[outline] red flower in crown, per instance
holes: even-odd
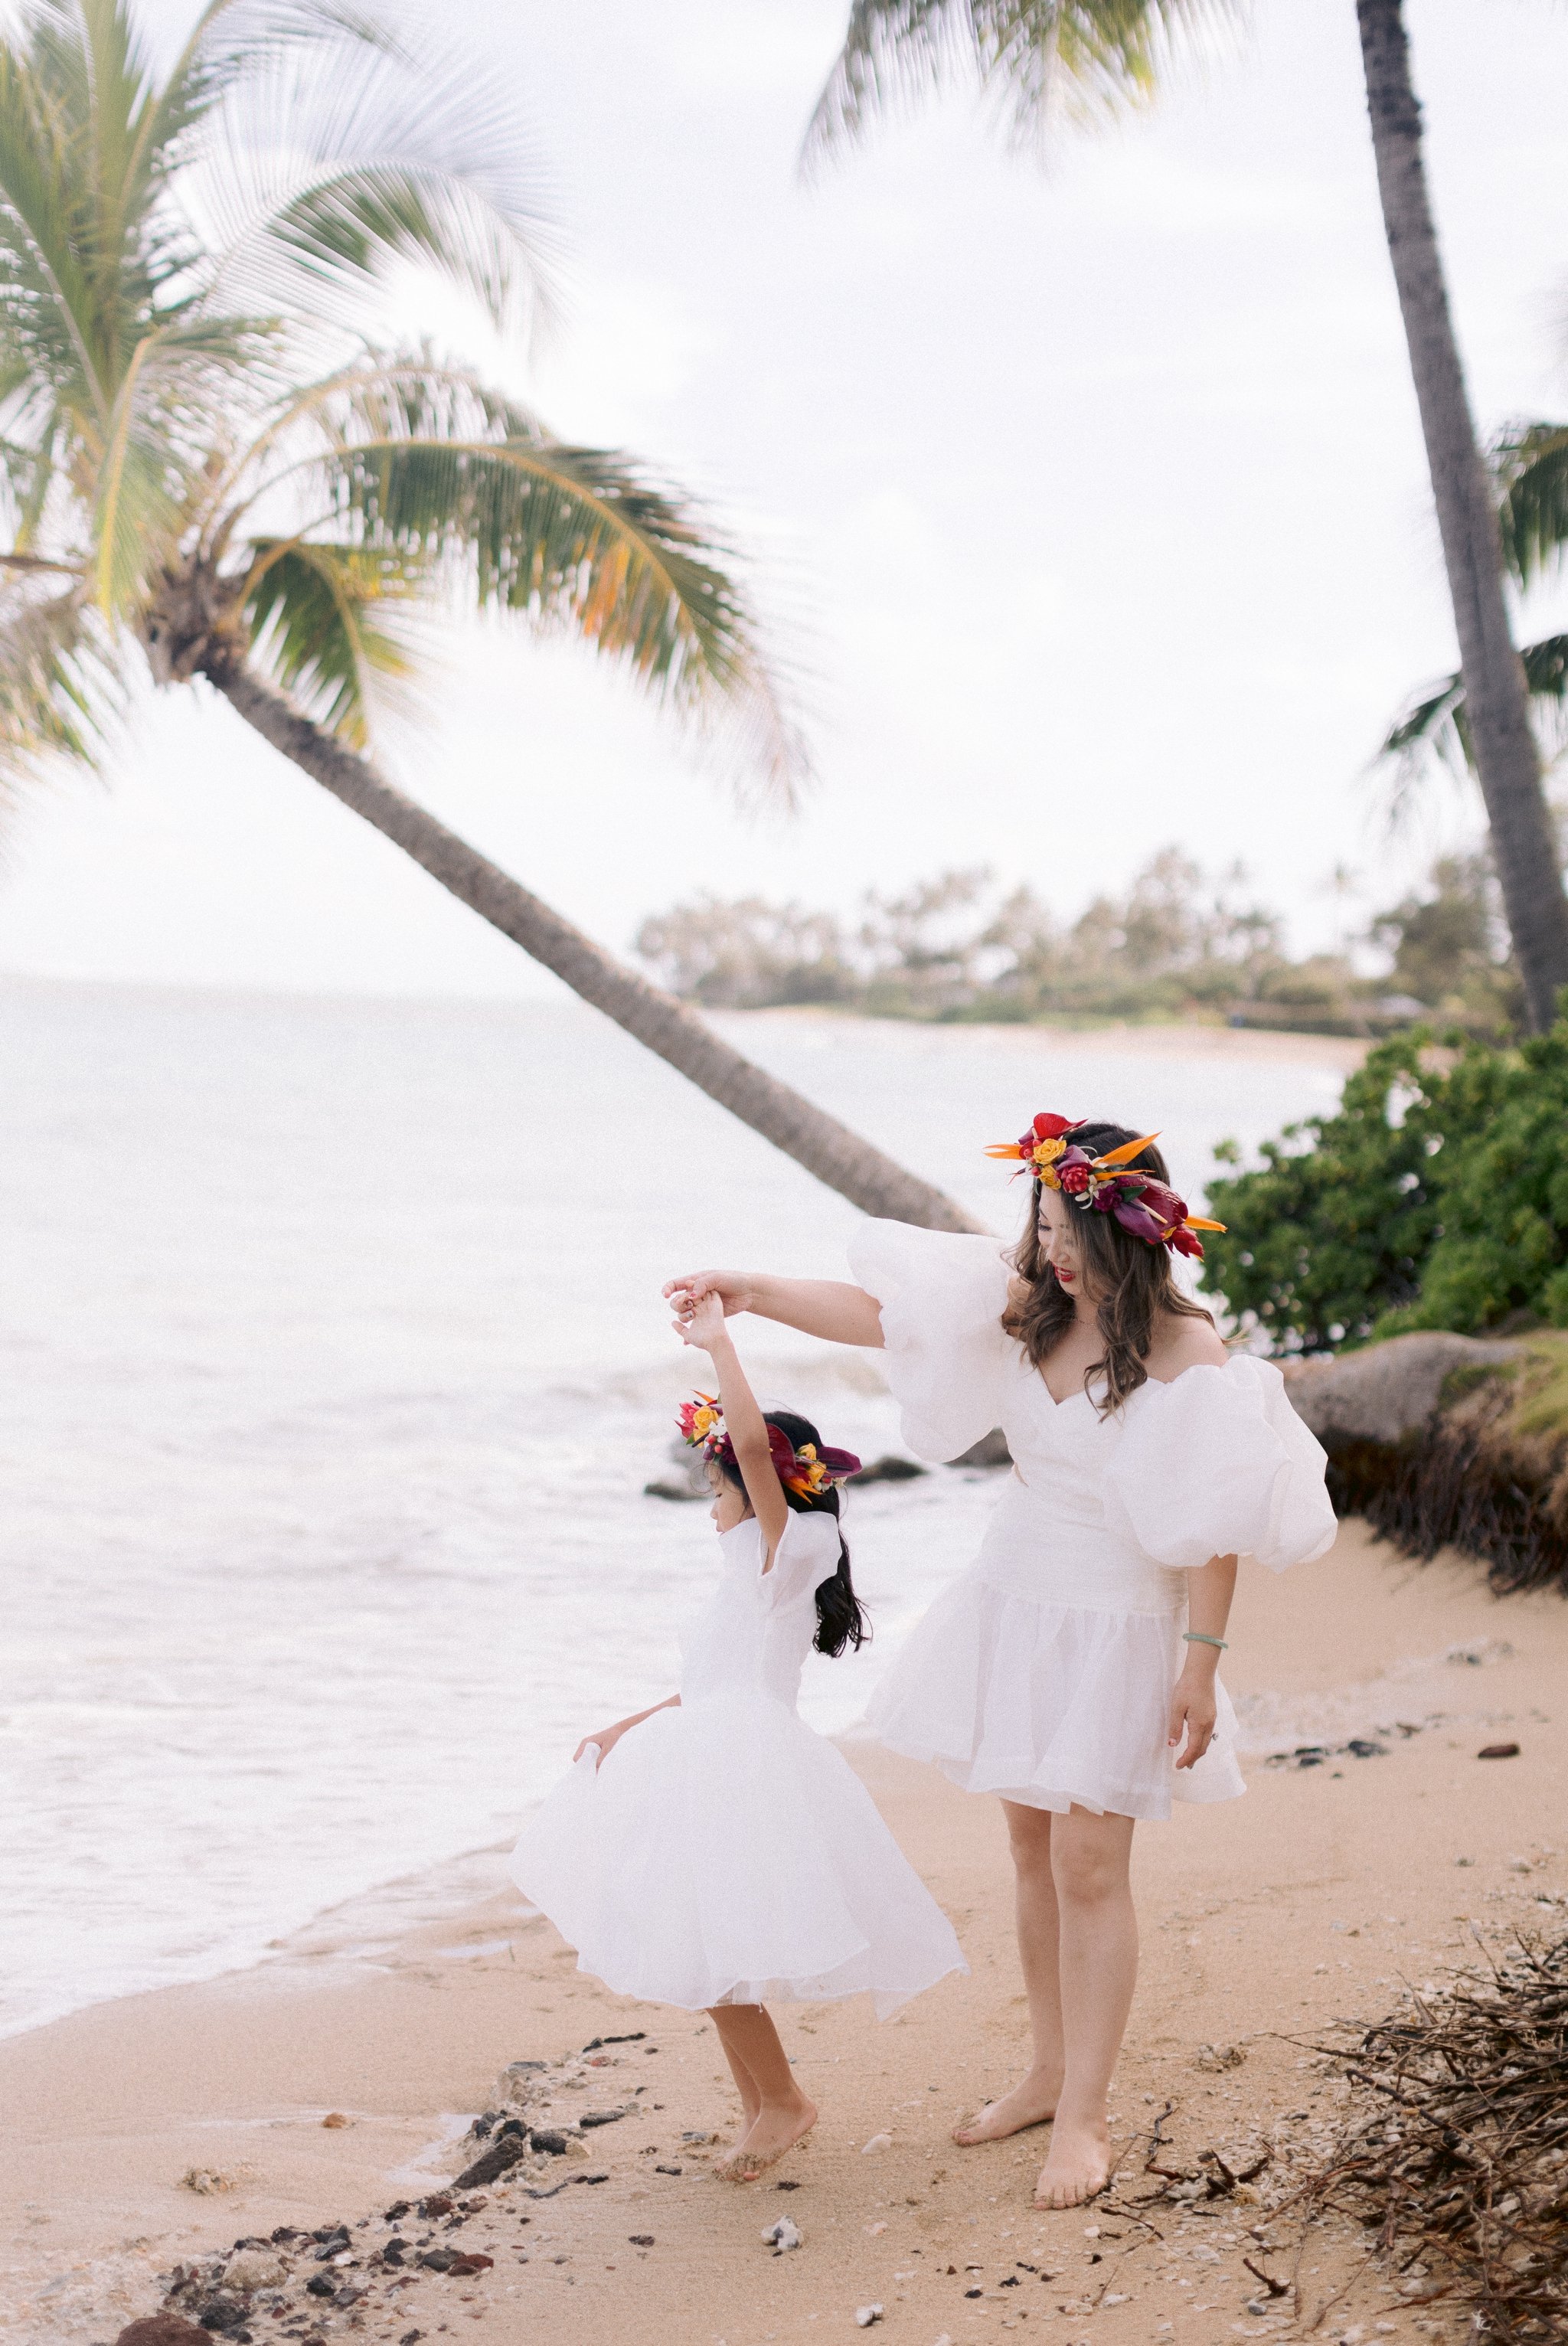
[[[1019,1160],[1020,1170],[1029,1171],[1038,1179],[1063,1156],[1069,1147],[1064,1136],[1075,1129],[1081,1119],[1067,1118],[1053,1114],[1042,1113],[1033,1117],[1030,1127],[1015,1143],[993,1145],[984,1153],[994,1158]]]
[[[1211,1219],[1189,1215],[1185,1201],[1164,1183],[1133,1168],[1131,1162],[1159,1137],[1156,1133],[1135,1137],[1094,1158],[1064,1137],[1082,1128],[1084,1121],[1041,1113],[1016,1143],[992,1145],[984,1153],[994,1158],[1014,1160],[1040,1184],[1067,1195],[1079,1209],[1111,1213],[1129,1234],[1198,1260],[1204,1255],[1197,1230],[1222,1231],[1226,1226]]]
[[[781,1484],[803,1496],[813,1497],[860,1473],[861,1462],[853,1453],[807,1442],[798,1454],[784,1430],[769,1423],[768,1429],[770,1460]],[[692,1401],[682,1404],[677,1411],[677,1426],[683,1439],[710,1460],[735,1462],[734,1449],[718,1398],[697,1392]]]

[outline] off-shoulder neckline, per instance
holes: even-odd
[[[1154,1389],[1165,1392],[1172,1390],[1189,1375],[1207,1371],[1222,1375],[1244,1361],[1258,1365],[1254,1355],[1233,1353],[1222,1363],[1208,1362],[1190,1363],[1173,1378],[1164,1379],[1146,1374],[1145,1382],[1127,1397],[1128,1403]],[[1033,1373],[1055,1412],[1069,1407],[1077,1400],[1092,1401],[1094,1395],[1090,1388],[1083,1387],[1061,1400],[1053,1393],[1041,1370]]]

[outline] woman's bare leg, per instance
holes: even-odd
[[[1075,1809],[1054,1820],[1049,1846],[1060,1922],[1059,1981],[1064,2068],[1049,2156],[1036,2184],[1035,2204],[1054,2208],[1079,2205],[1104,2187],[1109,2169],[1108,2093],[1133,1999],[1139,1943],[1129,1880],[1133,1820]]]
[[[1028,2004],[1033,2044],[1031,2070],[1015,2087],[953,2131],[953,2139],[963,2147],[995,2140],[1049,2120],[1054,2114],[1064,2075],[1063,2022],[1059,1974],[1060,1917],[1052,1859],[1053,1827],[1065,1822],[1049,1810],[1003,1800],[1015,1872],[1015,1919],[1021,1965]]]
[[[749,2079],[759,2105],[747,2132],[715,2171],[731,2180],[749,2182],[801,2140],[816,2123],[817,2108],[799,2088],[771,2016],[762,2005],[732,2004],[710,2008],[710,2015],[738,2085],[743,2072]]]

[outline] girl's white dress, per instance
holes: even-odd
[[[949,1972],[967,1970],[952,1928],[900,1851],[866,1790],[836,1748],[804,1724],[796,1708],[801,1668],[817,1628],[814,1589],[838,1567],[839,1524],[828,1514],[791,1512],[770,1569],[764,1574],[759,1525],[750,1517],[722,1535],[720,1585],[684,1634],[680,1707],[658,1710],[622,1738],[596,1769],[592,1749],[555,1787],[523,1831],[511,1861],[514,1881],[578,1952],[579,1966],[621,1994],[697,2010],[724,2003],[830,2000],[869,1990],[882,2017]]]
[[[1168,1818],[1173,1799],[1211,1802],[1243,1793],[1232,1704],[1221,1685],[1215,1740],[1196,1767],[1178,1772],[1166,1741],[1170,1695],[1186,1655],[1186,1572],[1219,1554],[1247,1553],[1275,1570],[1323,1555],[1336,1536],[1321,1447],[1292,1409],[1277,1367],[1248,1356],[1188,1369],[1166,1384],[1149,1380],[1107,1416],[1082,1392],[1058,1404],[1025,1354],[1000,1326],[1011,1274],[1003,1242],[871,1219],[856,1229],[848,1251],[854,1278],[881,1302],[886,1368],[910,1447],[924,1457],[949,1461],[1000,1424],[1015,1463],[976,1560],[932,1606],[899,1654],[868,1707],[868,1723],[891,1749],[936,1763],[959,1786],[1064,1813],[1073,1806],[1141,1819]]]

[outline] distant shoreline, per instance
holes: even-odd
[[[1060,1046],[1136,1054],[1142,1043],[1181,1037],[1194,1056],[1333,1066],[1349,1073],[1360,1065],[1374,1038],[1269,1027],[1237,1027],[1197,1018],[1165,1018],[1142,1021],[1079,1018],[984,1021],[890,1016],[820,1005],[698,1011],[720,1028],[780,1024],[823,1026],[841,1033],[860,1024],[882,1033],[896,1030],[932,1036],[962,1036],[982,1046],[1016,1049],[1044,1038]],[[565,1010],[590,1018],[604,1015],[548,981],[537,994],[492,994],[274,988],[154,979],[56,975],[0,969],[0,1001],[7,995],[74,994],[289,1005],[320,1005],[433,1013],[462,1010],[496,1017]]]

